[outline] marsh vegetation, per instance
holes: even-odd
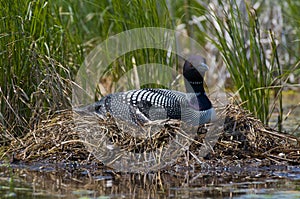
[[[241,0],[227,1],[215,0],[211,1],[181,0],[177,1],[141,0],[122,0],[106,1],[92,0],[74,1],[70,0],[58,1],[34,0],[6,1],[0,0],[0,149],[0,160],[13,163],[20,161],[45,160],[50,163],[76,160],[91,164],[98,161],[83,149],[82,143],[76,141],[79,137],[70,127],[74,124],[68,119],[72,105],[72,86],[76,84],[75,77],[86,57],[97,45],[113,35],[136,28],[149,27],[160,27],[175,30],[182,34],[192,38],[203,47],[202,53],[205,57],[210,69],[206,77],[208,88],[218,85],[223,85],[233,109],[226,118],[229,122],[217,144],[214,153],[210,157],[229,159],[231,165],[235,163],[242,165],[237,159],[243,159],[245,164],[249,158],[255,160],[255,164],[262,166],[282,163],[298,165],[300,160],[298,135],[300,126],[299,115],[300,101],[296,98],[289,104],[285,100],[299,91],[300,79],[299,57],[300,49],[299,41],[300,35],[300,2],[291,0],[285,1],[245,1]],[[176,54],[160,49],[145,48],[126,53],[109,65],[99,79],[100,84],[95,95],[95,100],[106,94],[117,90],[116,82],[125,74],[136,66],[151,63],[158,63],[180,71],[181,64],[180,59]],[[212,161],[211,165],[216,164],[228,166],[225,162]],[[169,78],[168,74],[160,73],[161,78]],[[285,126],[289,120],[293,121],[289,127]],[[185,51],[194,49],[192,44]],[[159,82],[150,86],[160,87]],[[199,160],[195,160],[194,165],[199,165]],[[228,129],[236,134],[228,134]],[[284,131],[289,134],[280,134]]]

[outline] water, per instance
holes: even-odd
[[[95,166],[84,167],[68,165],[34,164],[22,164],[6,165],[2,163],[0,166],[0,192],[1,198],[34,198],[38,199],[51,198],[132,198],[246,198],[300,198],[300,167],[294,166],[277,166],[257,168],[251,167],[212,168],[198,171],[191,171],[187,169],[183,169],[179,172],[170,172],[154,173],[146,175],[138,174],[118,174],[108,169]]]

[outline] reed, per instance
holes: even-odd
[[[70,106],[68,100],[70,93],[69,85],[73,73],[76,69],[78,65],[83,59],[83,55],[79,44],[82,42],[77,35],[73,36],[62,22],[60,16],[54,15],[59,13],[59,7],[52,5],[47,1],[43,0],[32,1],[22,0],[20,1],[1,1],[0,27],[1,31],[0,46],[0,86],[1,130],[12,132],[9,137],[13,137],[13,135],[22,135],[30,129],[37,125],[37,122],[46,115],[45,112],[52,112]]]
[[[220,13],[210,10],[207,19],[214,31],[212,35],[207,35],[210,42],[216,46],[222,56],[234,85],[245,108],[249,110],[253,113],[262,121],[266,124],[268,124],[271,112],[270,107],[272,91],[275,90],[278,96],[276,98],[279,102],[280,116],[279,120],[282,121],[282,90],[275,89],[282,86],[282,67],[278,55],[278,51],[273,32],[264,30],[260,25],[259,18],[257,11],[246,4],[244,9],[234,1],[223,2],[219,1],[221,11]]]
[[[193,37],[202,42],[204,37],[206,39],[204,43],[212,63],[211,67],[218,73],[224,70],[223,62],[230,75],[230,87],[236,95],[236,99],[243,104],[243,107],[249,110],[266,124],[270,121],[270,118],[277,114],[277,122],[276,126],[281,130],[284,111],[283,106],[282,91],[290,88],[297,89],[297,82],[299,82],[298,55],[299,44],[296,33],[298,32],[299,15],[297,11],[300,4],[294,1],[283,2],[279,1],[271,2],[263,2],[255,1],[251,4],[242,0],[226,1],[213,0],[199,3],[196,6],[194,1],[184,1],[189,2],[187,13],[192,17],[186,22],[193,30]],[[222,76],[228,75],[223,72]]]
[[[0,25],[1,32],[0,41],[0,108],[1,133],[1,142],[12,139],[16,136],[24,135],[29,130],[34,128],[44,117],[58,110],[70,108],[71,85],[78,69],[82,63],[85,55],[98,44],[111,36],[126,30],[139,27],[158,27],[171,28],[167,7],[163,1],[152,0],[140,1],[136,0],[130,1],[99,1],[95,0],[75,1],[68,0],[64,1],[29,0],[13,1],[9,2],[1,0]],[[116,82],[125,72],[133,68],[132,58],[136,59],[136,65],[148,63],[157,63],[173,65],[173,59],[167,60],[167,52],[155,49],[141,49],[124,55],[108,67],[106,75],[112,76]]]
[[[138,27],[160,27],[174,29],[181,24],[186,24],[187,33],[203,45],[207,44],[207,39],[217,47],[229,71],[234,84],[245,107],[258,116],[264,123],[268,123],[270,114],[276,109],[282,110],[281,92],[289,74],[300,75],[296,64],[299,52],[298,42],[289,49],[290,55],[294,69],[285,69],[282,65],[276,37],[272,31],[268,31],[260,26],[257,11],[247,6],[245,10],[240,10],[235,1],[218,1],[219,11],[210,10],[210,0],[203,4],[193,0],[170,1],[148,0],[123,0],[105,1],[93,0],[73,1],[69,0],[59,1],[33,0],[8,1],[0,0],[0,128],[0,142],[13,139],[17,136],[23,135],[31,129],[35,128],[43,118],[58,110],[70,108],[71,85],[77,71],[87,54],[98,44],[112,35]],[[135,64],[140,65],[150,63],[158,63],[176,68],[178,64],[174,55],[168,56],[166,51],[155,49],[141,49],[125,54],[108,67],[106,75],[112,77],[112,81],[117,81],[123,74],[132,69]],[[296,1],[287,1],[287,4],[278,4],[288,12],[288,24],[294,24],[296,35],[290,35],[290,41],[296,40],[300,34],[298,29],[299,17]],[[190,24],[192,16],[208,16],[205,20],[194,26]],[[272,93],[276,94],[276,107],[269,106]],[[264,38],[268,38],[266,44]],[[164,79],[164,74],[160,74]],[[217,52],[214,56],[218,56]]]

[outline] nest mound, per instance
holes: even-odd
[[[189,158],[188,162],[198,163],[203,161],[220,160],[224,162],[241,159],[245,160],[254,159],[262,160],[266,159],[273,163],[300,164],[300,144],[296,137],[278,132],[265,126],[248,112],[235,105],[228,105],[219,116],[224,122],[220,128],[214,128],[213,125],[205,125],[196,129],[191,127],[184,126],[181,122],[176,120],[160,121],[146,125],[142,127],[132,126],[120,120],[114,119],[108,116],[106,120],[102,120],[92,115],[79,116],[71,111],[60,112],[49,119],[44,121],[35,129],[29,133],[23,138],[12,142],[8,152],[10,154],[14,154],[13,161],[38,161],[45,160],[53,162],[79,161],[81,163],[96,163],[108,165],[115,164],[130,167],[134,170],[141,167],[151,169],[154,167],[158,169],[162,166],[187,163],[186,158]],[[124,159],[129,161],[124,164]],[[187,156],[187,150],[191,156]]]
[[[285,133],[281,133],[271,128],[264,125],[261,121],[257,119],[248,111],[244,110],[238,106],[230,105],[226,108],[224,116],[225,118],[224,125],[224,129],[222,130],[220,138],[215,147],[215,157],[220,157],[229,159],[234,157],[239,159],[244,158],[268,159],[276,163],[300,164],[300,155],[299,153],[300,145],[298,138],[294,136]]]

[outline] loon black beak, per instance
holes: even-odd
[[[207,65],[203,62],[201,63],[199,63],[201,64],[195,67],[199,73],[200,73],[203,78],[204,76],[206,71],[210,70],[209,69],[208,65]]]
[[[208,72],[209,68],[207,64],[206,66],[206,62],[205,58],[199,55],[192,55],[185,61],[191,64],[199,73],[204,74],[207,70]]]
[[[196,69],[200,72],[204,72],[204,73],[209,70],[209,69],[208,65],[202,62],[200,65],[196,66]]]

